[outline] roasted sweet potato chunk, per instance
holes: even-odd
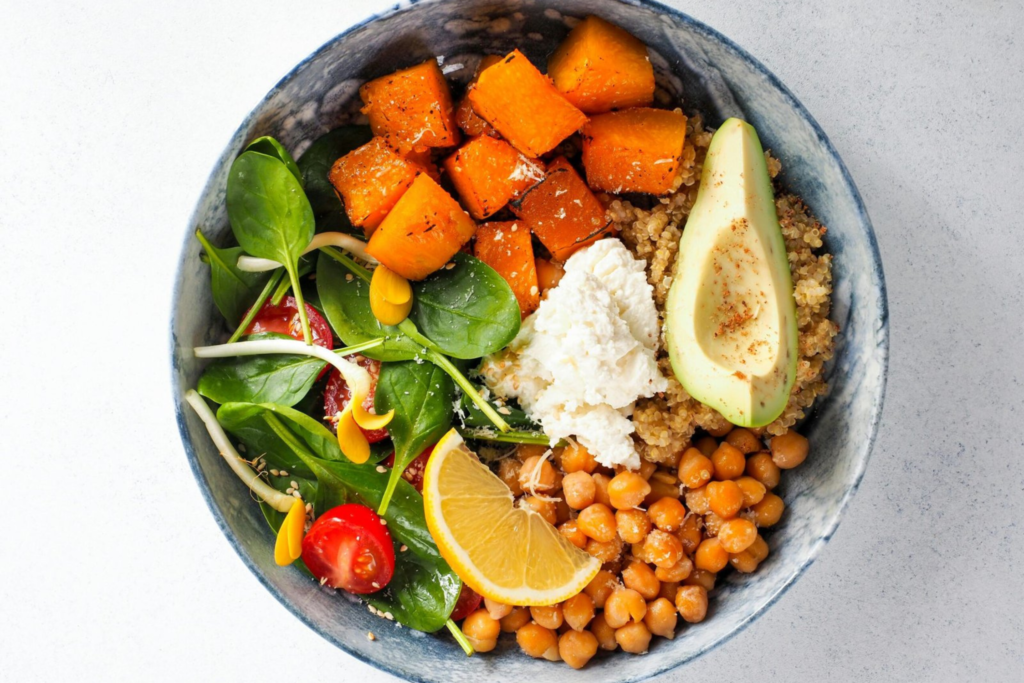
[[[474,137],[481,135],[498,135],[493,127],[478,115],[473,109],[467,94],[460,101],[456,108],[456,121],[458,126],[467,136]],[[486,55],[480,61],[474,78],[469,87],[473,85],[481,72],[488,67],[500,61],[502,57],[495,55]]]
[[[581,128],[586,121],[586,116],[574,106],[555,88],[550,79],[539,72],[520,51],[515,50],[500,61],[481,72],[475,85],[470,89],[468,97],[475,111],[516,148],[529,157],[537,157],[551,150],[567,137]]]
[[[594,116],[583,129],[583,161],[588,183],[591,188],[614,193],[638,192],[660,195],[671,190],[679,165],[684,145],[686,129],[686,118],[681,112],[646,108],[636,108]]]
[[[432,59],[418,65],[368,82],[359,89],[364,105],[362,112],[367,115],[374,134],[388,137],[401,147],[421,151],[428,148],[453,146],[459,143],[459,133],[455,120],[453,103],[449,87],[436,61]]]
[[[523,318],[533,312],[539,305],[540,300],[538,278],[530,230],[523,222],[510,221],[485,223],[479,226],[476,235],[474,255],[499,273],[509,284],[519,304]]]
[[[368,143],[348,153],[334,163],[328,177],[342,201],[352,225],[363,228],[368,237],[379,224],[423,169],[394,151],[384,138],[375,137]]]
[[[650,105],[653,101],[655,86],[654,73],[644,44],[626,31],[595,16],[589,16],[573,29],[549,60],[548,73],[557,88],[573,104],[585,113],[592,114],[630,107]]]
[[[540,162],[528,159],[506,142],[489,136],[481,136],[471,140],[455,153],[444,161],[444,166],[461,198],[463,204],[474,218],[483,219],[503,208],[509,201],[518,197],[530,187],[544,178],[544,168]]]
[[[474,234],[476,226],[471,218],[447,192],[425,173],[421,173],[394,206],[369,240],[366,252],[390,269],[409,280],[421,280],[444,265]]]
[[[555,260],[564,261],[576,250],[610,233],[610,222],[606,216],[604,208],[575,170],[563,156],[550,163],[545,179],[527,191],[521,199],[512,203],[512,211],[524,220],[541,242],[551,253]]]

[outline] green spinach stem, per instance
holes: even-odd
[[[371,272],[359,264],[342,251],[334,247],[321,247],[320,251],[326,254],[346,267],[355,275],[359,277],[369,284],[373,276]]]
[[[298,278],[297,269],[294,264],[290,264],[287,268],[288,274],[298,310],[303,333],[303,337],[305,342],[308,346],[312,346],[312,336],[304,300]]]
[[[484,399],[472,384],[447,357],[428,347],[426,354],[426,358],[450,375],[455,382],[462,390],[470,398],[501,432],[510,432],[510,427],[494,409],[489,402]]]
[[[468,440],[478,440],[505,443],[516,443],[551,446],[551,439],[543,433],[522,431],[495,432],[486,428],[460,428],[458,433]],[[564,446],[565,442],[558,442],[557,446]]]
[[[446,622],[446,626],[460,646],[462,647],[467,656],[472,656],[475,652],[475,651],[472,645],[456,623],[450,618]]]
[[[267,299],[284,277],[284,270],[278,270],[268,281],[261,293],[246,314],[234,332],[229,338],[227,343],[233,343],[238,341],[243,335]]]

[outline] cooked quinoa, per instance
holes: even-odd
[[[805,415],[817,396],[828,391],[823,376],[823,364],[832,358],[838,326],[828,318],[831,304],[831,255],[822,251],[825,229],[797,196],[776,192],[776,207],[788,254],[794,288],[799,334],[799,356],[796,379],[788,404],[779,418],[764,428],[766,433],[775,436],[783,434]],[[675,189],[652,208],[646,209],[618,199],[611,200],[608,209],[628,249],[647,262],[648,279],[652,286],[661,324],[664,319],[665,303],[672,281],[672,273],[682,231],[697,194],[703,162],[714,131],[705,128],[701,115],[688,119],[685,147]],[[725,430],[730,423],[716,411],[692,398],[675,379],[662,337],[658,363],[669,380],[669,388],[664,394],[637,402],[633,418],[641,454],[653,462],[670,462],[679,456],[698,428],[710,431]],[[781,170],[781,163],[766,152],[769,173],[774,179]]]

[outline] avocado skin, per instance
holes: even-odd
[[[796,376],[798,334],[792,284],[785,244],[775,210],[774,195],[761,143],[753,126],[732,117],[723,123],[712,139],[704,165],[698,195],[683,232],[666,307],[665,336],[674,373],[689,395],[716,410],[736,426],[761,427],[777,419],[786,407]],[[737,245],[748,261],[733,271],[738,279],[723,285],[722,272],[729,273],[727,253],[737,253]],[[744,357],[739,340],[758,342],[763,354]],[[724,312],[743,311],[735,330],[730,327]],[[755,293],[760,297],[754,308],[739,309],[751,302],[738,292]]]

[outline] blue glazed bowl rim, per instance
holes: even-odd
[[[867,239],[875,269],[874,275],[879,289],[879,313],[876,322],[880,335],[881,374],[877,397],[866,438],[867,446],[858,464],[853,481],[844,494],[827,530],[810,548],[804,561],[762,606],[752,612],[721,638],[687,657],[641,676],[624,679],[621,683],[630,683],[662,674],[697,658],[725,643],[743,631],[781,598],[813,563],[835,532],[853,496],[859,488],[874,446],[883,409],[888,372],[889,339],[887,289],[878,245],[866,207],[851,175],[832,143],[814,118],[796,97],[768,68],[729,38],[685,13],[655,0],[617,0],[623,4],[646,7],[671,16],[706,37],[719,42],[747,62],[777,90],[791,107],[808,123],[822,146],[839,169],[855,203],[863,236]],[[399,678],[420,683],[430,683],[432,679],[422,678],[413,671],[399,668],[386,658],[374,659],[365,656],[342,641],[324,632],[295,604],[286,597],[267,578],[244,547],[240,544],[214,501],[209,484],[201,470],[195,450],[189,438],[181,403],[176,399],[182,392],[174,367],[175,343],[173,326],[181,290],[184,262],[179,262],[175,275],[175,285],[170,308],[171,332],[170,337],[172,392],[179,431],[190,467],[206,503],[221,530],[245,565],[271,594],[306,626],[348,654],[363,662]],[[352,25],[317,48],[288,72],[247,115],[230,139],[247,129],[263,106],[281,90],[298,71],[335,43],[373,22],[410,9],[416,5],[446,0],[411,0],[404,4],[397,4]],[[197,223],[200,209],[197,202],[183,245],[191,238],[191,226]],[[204,195],[214,176],[211,171],[199,196]]]

